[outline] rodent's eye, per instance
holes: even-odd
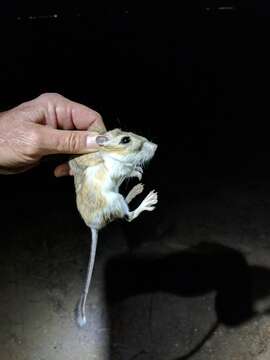
[[[122,144],[126,144],[130,142],[131,140],[129,136],[126,136],[122,138],[120,142]]]

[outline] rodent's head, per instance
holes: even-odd
[[[131,132],[126,132],[119,129],[115,129],[105,133],[107,140],[102,145],[101,151],[105,154],[104,155],[108,154],[112,156],[116,159],[123,162],[131,163],[135,165],[142,165],[153,157],[155,152],[158,146],[144,137],[138,135]]]

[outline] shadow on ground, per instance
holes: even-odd
[[[106,272],[106,284],[107,300],[110,305],[111,325],[111,345],[112,351],[111,360],[120,359],[125,349],[132,349],[134,353],[122,358],[129,359],[127,360],[161,358],[156,355],[163,352],[164,340],[172,347],[176,335],[174,330],[174,335],[164,329],[162,342],[153,335],[153,329],[167,322],[171,317],[169,328],[174,329],[180,325],[179,342],[181,347],[184,348],[181,338],[185,330],[189,331],[185,324],[176,324],[180,316],[175,312],[185,312],[184,298],[193,298],[198,297],[202,299],[204,295],[213,293],[213,313],[212,326],[205,329],[205,335],[199,334],[195,335],[197,344],[179,357],[162,357],[166,360],[180,360],[190,358],[203,347],[204,343],[209,339],[220,324],[229,327],[237,327],[257,316],[262,316],[254,308],[255,301],[263,298],[270,294],[270,269],[264,267],[250,266],[243,255],[239,251],[223,245],[207,242],[203,242],[190,249],[160,257],[128,255],[113,258],[108,262]],[[153,315],[153,298],[167,294],[176,296],[172,301],[168,301],[164,298],[163,306],[167,306],[167,310]],[[141,349],[136,348],[137,344],[132,335],[141,332],[145,334],[140,343]],[[143,319],[137,318],[137,307],[143,307],[145,312]],[[148,338],[147,332],[152,333]],[[130,319],[123,319],[126,315]],[[130,313],[134,314],[132,319]],[[154,326],[151,322],[155,322]],[[119,346],[123,348],[119,350]]]

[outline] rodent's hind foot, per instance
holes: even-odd
[[[156,208],[155,207],[154,205],[158,202],[158,198],[157,193],[155,190],[152,190],[141,203],[138,208],[137,208],[133,211],[129,212],[125,217],[127,221],[131,222],[132,221],[136,218],[144,211],[152,211]]]
[[[142,183],[138,183],[140,184],[135,185],[130,191],[126,197],[126,202],[129,203],[138,195],[143,192],[144,188],[144,185]]]
[[[132,190],[133,190],[136,195],[135,196],[139,195],[144,189],[144,184],[140,183],[138,183],[138,184],[134,186]]]
[[[149,211],[153,211],[155,208],[155,206],[153,205],[157,204],[158,200],[158,195],[156,191],[154,190],[152,190],[146,197],[142,202],[140,206],[143,212],[144,210]]]

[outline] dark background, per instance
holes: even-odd
[[[268,96],[267,83],[269,75],[267,29],[258,36],[259,30],[255,25],[253,4],[249,1],[183,1],[180,6],[164,3],[115,2],[111,5],[101,1],[86,5],[81,0],[72,5],[62,2],[31,3],[23,4],[18,1],[9,1],[1,10],[1,38],[0,81],[1,85],[0,108],[4,110],[47,91],[60,93],[65,96],[88,105],[101,113],[108,128],[117,126],[144,134],[159,144],[159,171],[166,172],[168,183],[175,172],[181,172],[183,177],[218,176],[232,175],[261,162],[261,153],[268,152]],[[260,2],[257,11],[266,14],[267,6]],[[266,171],[265,162],[256,171]],[[261,22],[267,24],[267,18],[261,17]]]
[[[115,2],[111,5],[101,1],[86,4],[80,0],[73,5],[59,1],[40,4],[32,3],[22,4],[18,1],[9,1],[1,10],[0,109],[5,110],[46,92],[57,92],[73,100],[83,103],[100,112],[108,129],[118,127],[140,133],[159,145],[158,151],[145,173],[144,182],[147,188],[156,188],[160,195],[159,210],[155,213],[165,213],[169,204],[187,202],[214,193],[216,188],[228,183],[241,184],[257,179],[269,181],[269,114],[268,99],[269,63],[268,47],[269,37],[268,4],[259,1],[256,10],[252,1],[184,1],[178,6],[168,3]],[[45,158],[38,168],[21,175],[0,177],[1,197],[13,201],[18,194],[34,201],[34,205],[22,198],[19,209],[14,202],[14,212],[29,212],[40,207],[38,200],[41,192],[50,195],[42,205],[45,212],[49,211],[60,195],[69,203],[70,214],[75,212],[73,178],[55,179],[53,175],[54,166],[66,158]],[[158,221],[155,217],[146,215],[139,222]],[[9,215],[5,215],[5,221],[10,221]],[[133,225],[128,225],[134,235]]]
[[[118,127],[140,133],[159,144],[158,152],[145,173],[144,182],[148,188],[155,187],[161,195],[159,208],[164,212],[171,200],[187,201],[212,191],[221,184],[243,182],[256,178],[269,179],[268,86],[269,73],[268,36],[268,16],[260,16],[259,27],[255,20],[255,8],[252,1],[183,1],[180,6],[162,2],[95,2],[86,4],[81,1],[71,4],[59,1],[48,1],[42,4],[31,3],[23,4],[18,1],[8,1],[1,10],[0,110],[5,110],[22,102],[33,98],[44,92],[57,92],[71,99],[85,104],[100,112],[108,129]],[[53,167],[63,159],[53,157],[44,160],[38,168],[21,175],[0,177],[3,198],[12,199],[23,192],[26,197],[36,199],[38,193],[59,194],[73,202],[73,179],[54,179]],[[256,10],[259,15],[268,15],[268,5],[260,1]],[[26,202],[22,211],[31,211],[33,206]]]

